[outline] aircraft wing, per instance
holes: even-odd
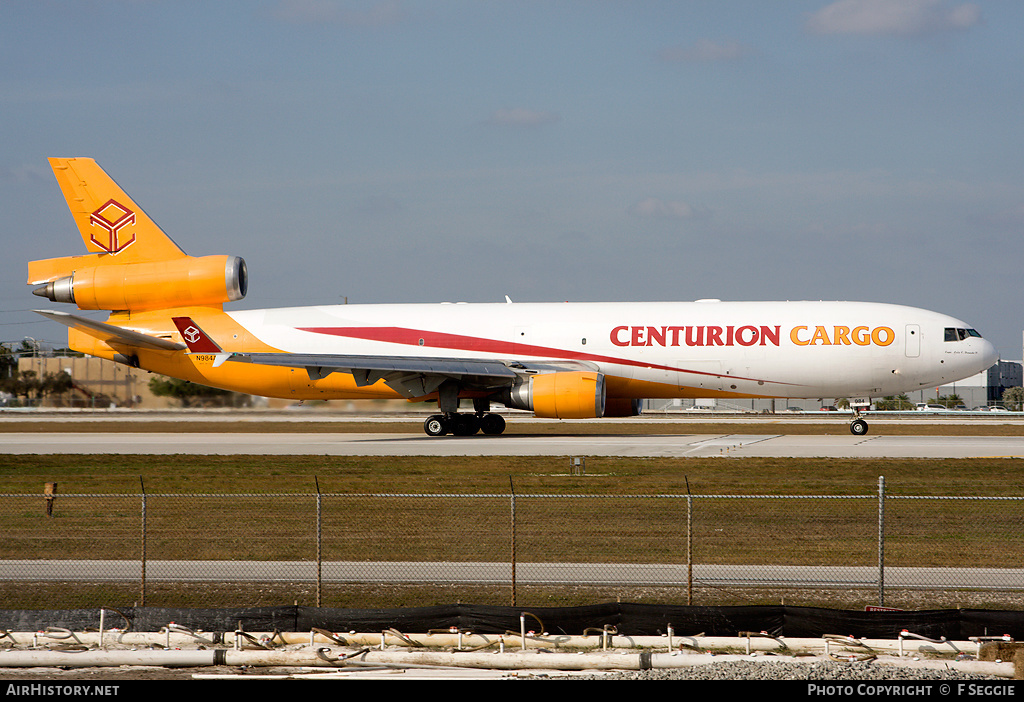
[[[133,348],[141,348],[164,351],[177,351],[185,349],[186,345],[166,339],[159,338],[84,317],[57,311],[35,310],[38,314],[65,325],[79,330],[113,346],[119,346]]]
[[[446,381],[457,380],[460,386],[491,390],[514,384],[520,377],[534,373],[571,370],[597,370],[596,365],[574,361],[535,361],[524,362],[513,360],[446,357],[395,356],[270,352],[225,352],[191,317],[173,317],[173,321],[191,353],[214,354],[214,368],[226,362],[238,362],[262,365],[305,369],[311,380],[320,380],[335,372],[351,373],[357,386],[364,387],[382,381],[402,396],[411,399],[428,395],[438,390]]]
[[[288,353],[232,353],[224,361],[245,362],[262,365],[304,368],[312,380],[321,379],[334,372],[352,373],[358,386],[369,386],[381,380],[407,398],[421,397],[436,391],[447,379],[456,379],[465,384],[486,388],[495,388],[511,384],[522,375],[549,370],[567,370],[567,364],[562,362],[524,362],[489,359],[315,354]],[[569,362],[573,369],[580,369],[584,364]]]

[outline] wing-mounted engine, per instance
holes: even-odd
[[[639,416],[642,410],[643,400],[636,398],[608,398],[606,401],[604,417],[626,417]]]
[[[568,371],[564,372],[543,373],[521,376],[509,390],[509,396],[503,403],[510,407],[531,411],[538,417],[567,419],[600,418],[605,412],[606,392],[604,374],[594,371]]]
[[[247,270],[243,258],[225,255],[198,257],[187,256],[163,261],[150,261],[112,265],[101,255],[39,261],[30,263],[30,283],[43,284],[32,292],[55,302],[75,303],[81,310],[123,310],[134,311],[203,305],[212,305],[243,299],[247,288]],[[33,265],[38,272],[33,276]]]

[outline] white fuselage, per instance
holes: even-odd
[[[231,317],[267,345],[289,353],[372,355],[574,362],[598,370],[611,380],[608,393],[623,397],[675,397],[742,396],[805,398],[832,397],[879,397],[947,384],[981,372],[999,360],[995,348],[961,320],[926,310],[889,304],[854,302],[698,302],[606,303],[383,304],[289,308],[230,312]]]

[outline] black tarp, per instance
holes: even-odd
[[[569,608],[500,607],[463,604],[388,609],[340,609],[294,606],[221,609],[188,609],[133,607],[105,610],[104,627],[125,630],[155,632],[173,622],[188,629],[226,633],[240,628],[251,632],[304,632],[316,628],[337,632],[373,632],[394,629],[411,634],[453,628],[491,634],[520,630],[520,616],[525,613],[527,630],[557,634],[579,635],[608,626],[626,636],[652,636],[666,633],[669,625],[677,635],[737,636],[742,632],[764,632],[772,635],[804,638],[838,635],[860,638],[896,638],[903,629],[919,636],[964,640],[976,636],[1009,636],[1016,640],[1024,640],[1024,612],[992,610],[859,611],[787,606],[708,607],[609,603]],[[50,627],[80,631],[100,628],[100,609],[75,610],[0,610],[0,629],[12,632],[40,631]]]

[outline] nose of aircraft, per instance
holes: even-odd
[[[986,339],[982,339],[982,344],[981,353],[984,364],[982,370],[988,369],[999,360],[999,353],[991,342]]]

